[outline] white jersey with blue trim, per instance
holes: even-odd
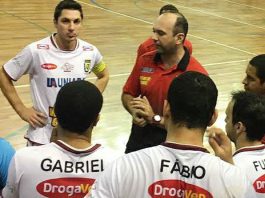
[[[207,152],[207,150],[201,147],[171,143],[163,143],[165,144],[130,153],[123,156],[115,161],[101,174],[92,187],[91,194],[85,197],[98,198],[148,198],[178,198],[189,197],[212,198],[239,198],[248,197],[247,189],[248,185],[245,175],[241,172],[239,168],[223,161],[219,158]]]
[[[50,143],[42,146],[28,147],[18,150],[11,161],[8,174],[7,184],[3,191],[3,196],[10,198],[20,197],[24,198],[37,197],[70,197],[72,198],[83,197],[90,191],[91,187],[95,180],[104,170],[118,155],[114,152],[104,147],[99,144],[95,144],[85,149],[76,149],[67,144],[62,141],[57,141],[54,143]]]
[[[95,65],[99,64],[102,60],[102,55],[96,47],[82,40],[78,39],[76,48],[72,51],[63,51],[57,48],[53,35],[39,41],[32,43],[24,48],[22,51],[4,65],[4,69],[9,76],[15,81],[25,74],[29,74],[30,85],[33,105],[36,110],[45,113],[48,118],[48,124],[42,128],[37,128],[29,127],[29,128],[25,137],[34,142],[42,144],[46,144],[49,143],[52,129],[57,123],[53,109],[58,90],[67,83],[73,81],[86,79]]]
[[[265,196],[265,145],[259,145],[257,146],[253,146],[245,147],[238,149],[235,153],[233,158],[235,165],[242,169],[244,171],[252,185],[252,189],[253,188],[255,192],[255,196],[251,196],[251,197],[264,198]]]

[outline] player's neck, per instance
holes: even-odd
[[[84,149],[90,146],[91,146],[91,131],[88,131],[82,134],[79,134],[66,131],[58,131],[58,140],[61,140],[71,146],[77,149]]]
[[[167,132],[168,130],[166,141],[173,142],[180,144],[186,144],[198,146],[203,147],[203,133],[201,129],[189,129],[185,127],[178,127],[174,125],[172,125],[167,127]]]
[[[178,49],[169,53],[161,54],[161,57],[166,68],[169,68],[179,63],[183,57],[185,53],[185,51],[183,47],[180,46],[177,48]]]
[[[56,47],[57,48],[64,51],[72,51],[76,49],[77,44],[77,40],[75,40],[67,41],[63,39],[57,34],[55,34],[53,38],[54,38],[54,43]]]
[[[244,140],[240,139],[242,140],[237,140],[235,144],[236,148],[236,150],[237,150],[244,147],[258,146],[264,144],[260,141],[250,141],[246,139]]]

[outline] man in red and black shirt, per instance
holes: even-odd
[[[146,53],[149,52],[156,50],[156,45],[152,37],[149,37],[149,38],[139,45],[137,52],[137,58]],[[160,8],[159,15],[166,13],[178,13],[179,11],[175,6],[171,4],[167,4]],[[185,46],[190,54],[192,54],[192,43],[186,38],[184,41],[183,45]]]
[[[208,75],[207,71],[203,68],[199,62],[189,54],[188,50],[183,46],[188,30],[188,23],[185,17],[180,13],[164,13],[158,17],[153,26],[153,37],[157,50],[150,52],[144,54],[137,59],[134,67],[126,83],[123,88],[122,101],[125,108],[133,117],[133,121],[131,133],[125,153],[127,153],[144,148],[157,145],[165,141],[166,135],[166,131],[164,127],[163,110],[163,106],[167,93],[169,85],[174,78],[185,71],[197,71],[202,73]]]

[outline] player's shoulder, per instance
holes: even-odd
[[[13,148],[10,143],[6,140],[2,138],[0,138],[0,148],[4,150],[4,149]]]
[[[120,161],[139,161],[137,162],[149,160],[153,157],[160,157],[156,154],[159,152],[161,152],[161,149],[159,144],[158,146],[154,146],[152,147],[146,148],[136,151],[129,153],[124,155],[119,158]]]
[[[125,154],[121,152],[107,146],[100,145],[92,154],[93,157],[93,155],[95,156],[99,156],[105,160],[108,161],[112,161],[124,155]]]
[[[53,151],[54,145],[54,143],[49,143],[49,144],[38,146],[34,146],[21,148],[17,150],[15,154],[16,158],[20,158],[21,156],[22,160],[24,158],[37,158],[41,156],[50,153],[52,149]]]
[[[207,166],[209,171],[213,172],[211,173],[216,173],[218,172],[223,175],[228,173],[229,171],[232,174],[237,174],[239,170],[238,167],[237,167],[234,165],[222,160],[222,159],[218,157],[213,155],[214,154],[209,154],[204,156],[205,166]]]
[[[187,46],[192,46],[192,45],[191,41],[186,38],[184,41],[184,45]]]
[[[35,41],[29,44],[28,47],[32,50],[40,50],[44,49],[45,50],[49,50],[51,48],[52,44],[51,40],[51,36],[47,36],[49,37],[46,37],[42,39]]]
[[[157,54],[156,50],[152,50],[154,51],[150,51],[146,52],[143,54],[138,58],[140,60],[138,61],[147,62],[148,64],[151,63],[155,62],[155,61]]]
[[[79,47],[82,48],[83,51],[97,51],[98,49],[96,46],[88,42],[78,38]]]

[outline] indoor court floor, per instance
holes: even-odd
[[[83,27],[80,38],[97,46],[109,67],[110,73],[110,80],[104,95],[104,104],[101,114],[101,119],[94,131],[94,141],[102,143],[120,151],[124,150],[130,131],[131,117],[122,106],[120,98],[122,88],[134,64],[136,52],[138,45],[152,34],[152,24],[162,6],[166,4],[173,4],[185,15],[189,23],[189,30],[188,39],[193,43],[193,56],[197,58],[208,71],[210,75],[217,84],[219,91],[218,104],[219,116],[216,126],[224,128],[224,112],[232,90],[243,89],[242,82],[248,61],[255,55],[265,53],[265,0],[173,0],[169,1],[155,0],[79,0],[83,7],[85,17],[83,23]],[[29,43],[42,39],[55,31],[53,24],[53,14],[55,6],[60,0],[1,0],[0,15],[0,64],[2,65],[16,54]],[[27,128],[27,123],[21,120],[0,92],[0,129],[1,137],[6,138],[17,149],[25,146],[26,141],[22,138]],[[15,83],[20,96],[27,106],[31,106],[31,101],[28,82],[28,75],[24,77]],[[94,75],[88,79],[94,82]],[[207,142],[205,137],[205,146]]]

